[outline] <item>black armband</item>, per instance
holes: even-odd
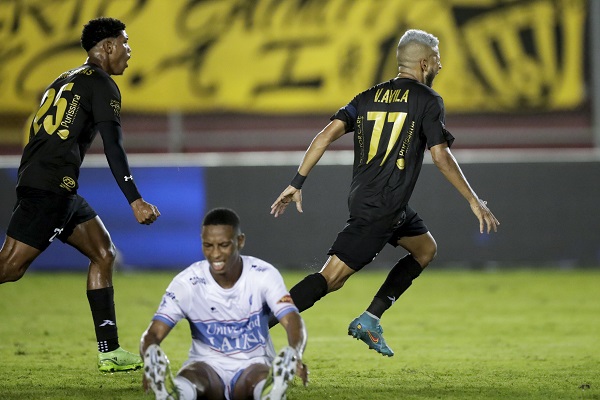
[[[290,185],[293,187],[299,190],[301,189],[303,184],[306,179],[306,176],[301,175],[298,171],[290,183]]]

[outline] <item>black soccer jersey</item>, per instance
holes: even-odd
[[[422,166],[425,149],[446,142],[451,145],[454,139],[444,126],[445,115],[443,101],[440,95],[427,86],[411,79],[396,78],[377,85],[359,94],[348,104],[330,118],[345,121],[347,132],[354,131],[354,158],[353,175],[349,197],[350,216],[373,221],[395,217],[407,206]]]
[[[73,194],[77,192],[80,167],[85,155],[96,135],[95,125],[100,122],[110,121],[120,124],[121,95],[117,85],[107,73],[93,64],[86,64],[62,74],[48,87],[43,96],[40,107],[33,119],[30,129],[29,142],[24,150],[18,172],[18,186],[37,188],[63,194]]]

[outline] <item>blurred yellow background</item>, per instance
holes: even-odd
[[[396,74],[395,50],[399,37],[408,28],[424,29],[439,37],[443,69],[433,87],[443,95],[448,111],[464,113],[535,110],[561,110],[579,107],[585,101],[584,52],[586,0],[493,1],[489,0],[316,0],[312,1],[232,0],[211,1],[161,0],[78,1],[21,0],[0,2],[0,109],[5,113],[30,113],[45,87],[60,73],[83,63],[86,55],[78,43],[83,24],[96,16],[112,16],[125,21],[133,52],[126,75],[115,78],[123,94],[123,110],[145,113],[222,111],[278,114],[329,113],[346,104],[357,93]]]

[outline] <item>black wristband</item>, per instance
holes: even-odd
[[[298,171],[294,177],[291,182],[290,185],[295,188],[299,190],[301,189],[303,184],[306,179],[306,176],[301,175]]]

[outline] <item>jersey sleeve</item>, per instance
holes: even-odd
[[[95,124],[106,121],[115,122],[120,125],[121,96],[118,87],[110,77],[100,75],[95,77],[92,93],[92,102],[91,106],[94,122]]]
[[[446,129],[444,124],[445,116],[444,106],[442,98],[438,96],[434,96],[428,103],[425,110],[422,125],[428,148],[447,142],[449,147],[453,144],[454,138],[450,132]]]
[[[187,300],[187,296],[188,290],[181,283],[174,280],[167,288],[156,313],[153,318],[153,320],[161,321],[171,327],[174,327],[178,322],[186,317],[182,307]]]
[[[104,121],[96,125],[97,130],[100,132],[104,146],[104,151],[111,171],[121,190],[125,196],[129,204],[142,197],[137,188],[132,176],[125,151],[122,144],[122,134],[120,125],[113,122]]]
[[[273,313],[277,318],[279,320],[285,315],[291,312],[299,312],[293,301],[286,287],[283,279],[280,273],[275,267],[271,266],[272,267],[266,270],[266,274],[263,280],[263,295],[267,304]]]
[[[344,122],[346,129],[346,133],[350,132],[355,130],[356,122],[358,115],[358,95],[352,101],[345,106],[341,108],[332,116],[331,116],[330,120],[338,119]]]

